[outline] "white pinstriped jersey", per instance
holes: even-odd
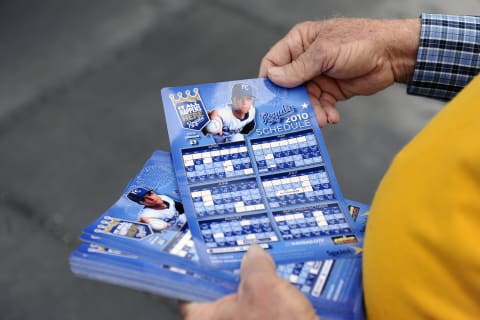
[[[226,105],[226,106],[216,109],[217,115],[221,118],[223,123],[222,128],[222,135],[213,135],[214,139],[217,143],[220,142],[230,142],[234,136],[239,135],[245,126],[255,120],[255,109],[253,105],[251,107],[249,111],[244,119],[239,119],[232,114],[232,105]]]

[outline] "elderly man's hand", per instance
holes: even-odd
[[[411,78],[415,64],[420,32],[420,19],[387,20],[350,18],[301,23],[297,25],[282,39],[274,45],[261,61],[259,77],[267,77],[279,86],[292,87],[305,83],[320,126],[339,121],[339,115],[336,109],[336,102],[357,95],[370,95],[386,88],[395,82],[407,83]]]
[[[277,276],[274,262],[266,252],[258,246],[254,245],[250,247],[242,262],[241,271],[241,280],[237,293],[225,297],[211,303],[183,303],[180,309],[185,320],[218,320],[223,319],[236,320],[270,319],[281,320],[293,320],[297,319],[308,320],[317,319],[314,309],[304,295],[294,286]]]

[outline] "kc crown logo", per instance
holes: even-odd
[[[183,92],[177,92],[177,98],[174,94],[170,94],[169,97],[176,111],[183,128],[200,131],[207,123],[209,119],[206,109],[202,100],[200,96],[198,88],[194,88],[192,95],[190,90],[186,90],[184,96]]]

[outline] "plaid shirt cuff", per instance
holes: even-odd
[[[418,54],[413,77],[407,89],[407,93],[448,100],[454,97],[480,71],[480,17],[468,16],[458,16],[435,14],[421,14],[422,24]]]

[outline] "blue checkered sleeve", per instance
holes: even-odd
[[[457,16],[437,14],[421,14],[421,20],[422,24],[421,29],[419,48],[413,77],[407,88],[408,94],[413,94],[448,100],[454,97],[480,70],[480,17],[468,16]]]

